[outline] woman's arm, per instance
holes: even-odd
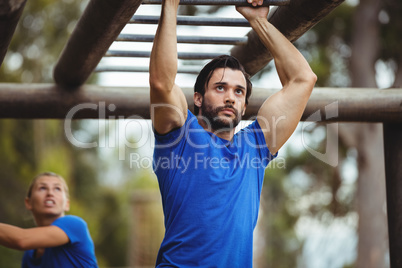
[[[26,250],[40,248],[54,247],[63,245],[69,242],[69,238],[68,237],[63,230],[56,226],[51,226],[37,227],[26,229],[17,227],[12,225],[0,223],[0,245],[19,250]]]

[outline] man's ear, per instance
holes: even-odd
[[[247,108],[247,104],[244,104],[244,107],[242,112],[242,116],[246,115],[245,114],[246,108]]]
[[[32,206],[30,200],[31,202],[30,198],[26,197],[25,197],[24,201],[26,209],[30,211],[32,210]]]
[[[194,99],[194,104],[199,108],[201,107],[202,103],[203,97],[199,92],[195,92],[193,97]]]

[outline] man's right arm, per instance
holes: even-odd
[[[19,250],[26,250],[40,248],[54,247],[63,245],[69,242],[69,238],[63,230],[56,226],[51,226],[37,227],[26,229],[20,228],[12,225],[0,223],[0,245]]]
[[[150,66],[149,68],[150,82],[151,117],[154,129],[159,134],[165,134],[176,128],[183,126],[187,117],[187,113],[188,105],[183,92],[175,83],[178,62],[177,51],[177,36],[176,29],[177,11],[180,0],[163,0],[162,5],[162,10],[157,31],[156,33],[150,58]]]

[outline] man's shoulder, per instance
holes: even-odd
[[[183,126],[182,126],[178,128],[174,129],[167,133],[162,135],[154,131],[155,141],[158,143],[166,143],[166,142],[170,143],[174,140],[176,142],[184,137],[189,133],[198,133],[198,131],[191,131],[194,129],[203,129],[201,125],[198,123],[198,119],[189,109],[188,112],[186,120]]]

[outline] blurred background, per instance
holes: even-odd
[[[364,267],[389,267],[382,129],[382,124],[352,123],[301,123],[285,147],[280,152],[280,157],[269,165],[265,177],[258,225],[255,231],[255,267],[315,267],[319,268]],[[65,177],[70,187],[71,203],[71,214],[78,215],[86,220],[95,243],[99,267],[152,267],[163,235],[163,219],[157,182],[152,170],[152,127],[148,120],[74,120],[70,137],[65,133],[64,120],[30,120],[0,119],[0,221],[26,228],[35,226],[31,216],[24,206],[24,198],[31,179],[40,172],[53,171]],[[317,87],[354,87],[377,88],[402,87],[402,54],[400,47],[402,36],[402,2],[398,0],[347,0],[294,43],[307,59],[318,78]],[[40,0],[27,3],[0,71],[0,83],[53,83],[52,70],[63,48],[88,2],[80,0]],[[134,86],[148,86],[148,73],[100,73],[92,75],[87,83],[108,86],[127,86],[127,96],[135,98]],[[180,14],[240,17],[233,7],[213,7],[180,6]],[[252,82],[258,88],[281,88],[271,62],[265,69],[253,77]],[[20,267],[22,252],[0,247],[0,267]],[[156,26],[127,25],[123,32],[154,33]],[[183,74],[177,76],[177,83],[184,87],[193,87],[195,75]],[[104,59],[99,65],[129,65],[138,59]],[[160,6],[141,6],[135,14],[159,14]],[[129,44],[117,43],[111,46],[129,48],[150,48],[151,44],[133,43]],[[331,156],[335,161],[328,163],[310,154],[312,150]],[[82,143],[97,142],[93,148],[82,148],[71,142],[71,136]],[[230,34],[244,36],[250,28],[234,29]],[[198,28],[187,28],[183,34],[205,30]],[[330,135],[336,135],[336,146],[331,146]],[[222,53],[228,53],[230,47],[219,46]],[[139,63],[147,66],[147,59],[140,59]],[[222,31],[214,30],[215,34],[222,35]]]

